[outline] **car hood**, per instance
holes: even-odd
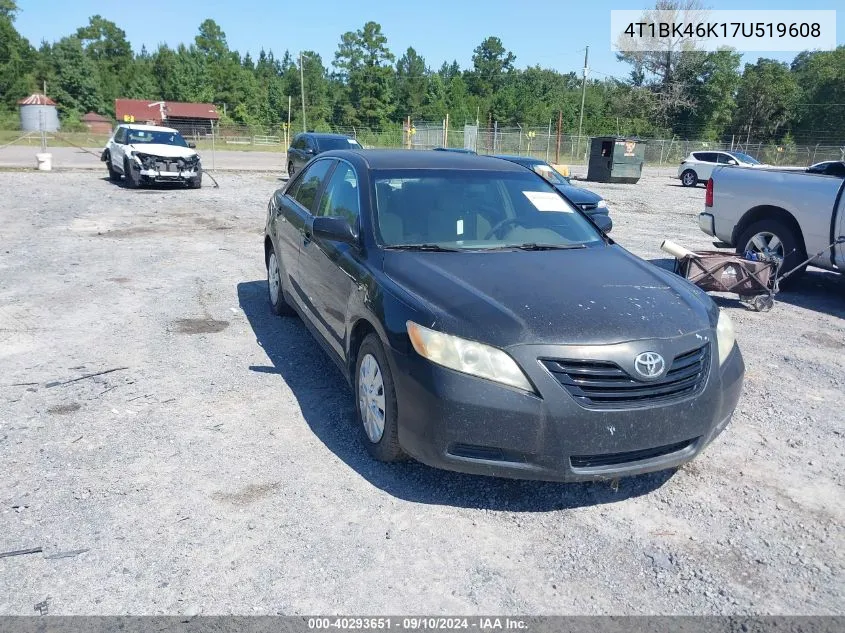
[[[578,205],[583,204],[595,204],[602,200],[601,196],[589,190],[569,184],[558,184],[554,187],[572,203]]]
[[[198,153],[190,148],[173,145],[163,144],[143,143],[145,144],[134,144],[129,146],[134,152],[166,158],[190,158]]]
[[[716,308],[707,295],[681,278],[635,257],[617,245],[603,245],[584,249],[560,251],[428,252],[385,251],[384,272],[398,285],[420,301],[421,306],[430,310],[433,320],[422,325],[451,334],[505,348],[517,344],[604,344],[652,338],[671,338],[709,328]]]

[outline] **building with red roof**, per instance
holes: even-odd
[[[118,122],[126,122],[144,124],[163,125],[177,129],[185,135],[195,136],[210,133],[213,122],[219,120],[219,115],[216,108],[213,104],[177,102],[169,101],[156,101],[132,99],[115,99],[115,113]]]

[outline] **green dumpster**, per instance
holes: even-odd
[[[633,184],[637,183],[641,176],[644,159],[645,141],[638,139],[614,137],[595,137],[591,139],[587,179],[588,181],[614,183],[626,183]]]

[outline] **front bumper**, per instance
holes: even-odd
[[[164,171],[153,169],[149,169],[141,168],[139,172],[142,177],[158,182],[170,182],[191,180],[197,178],[200,172],[196,169],[173,171]]]
[[[404,450],[420,462],[439,468],[477,474],[515,478],[560,481],[603,480],[677,467],[695,457],[728,425],[741,393],[745,365],[736,345],[720,369],[714,347],[709,356],[709,372],[704,387],[697,394],[676,402],[620,409],[592,410],[579,405],[561,384],[536,359],[568,353],[559,346],[524,345],[508,349],[535,385],[537,394],[531,394],[440,367],[415,354],[405,355],[393,351],[399,417],[399,441]]]

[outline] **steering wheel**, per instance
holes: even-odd
[[[512,225],[516,225],[520,223],[520,218],[512,217],[510,218],[506,218],[500,221],[493,226],[488,232],[483,239],[488,240],[499,233],[504,227]]]

